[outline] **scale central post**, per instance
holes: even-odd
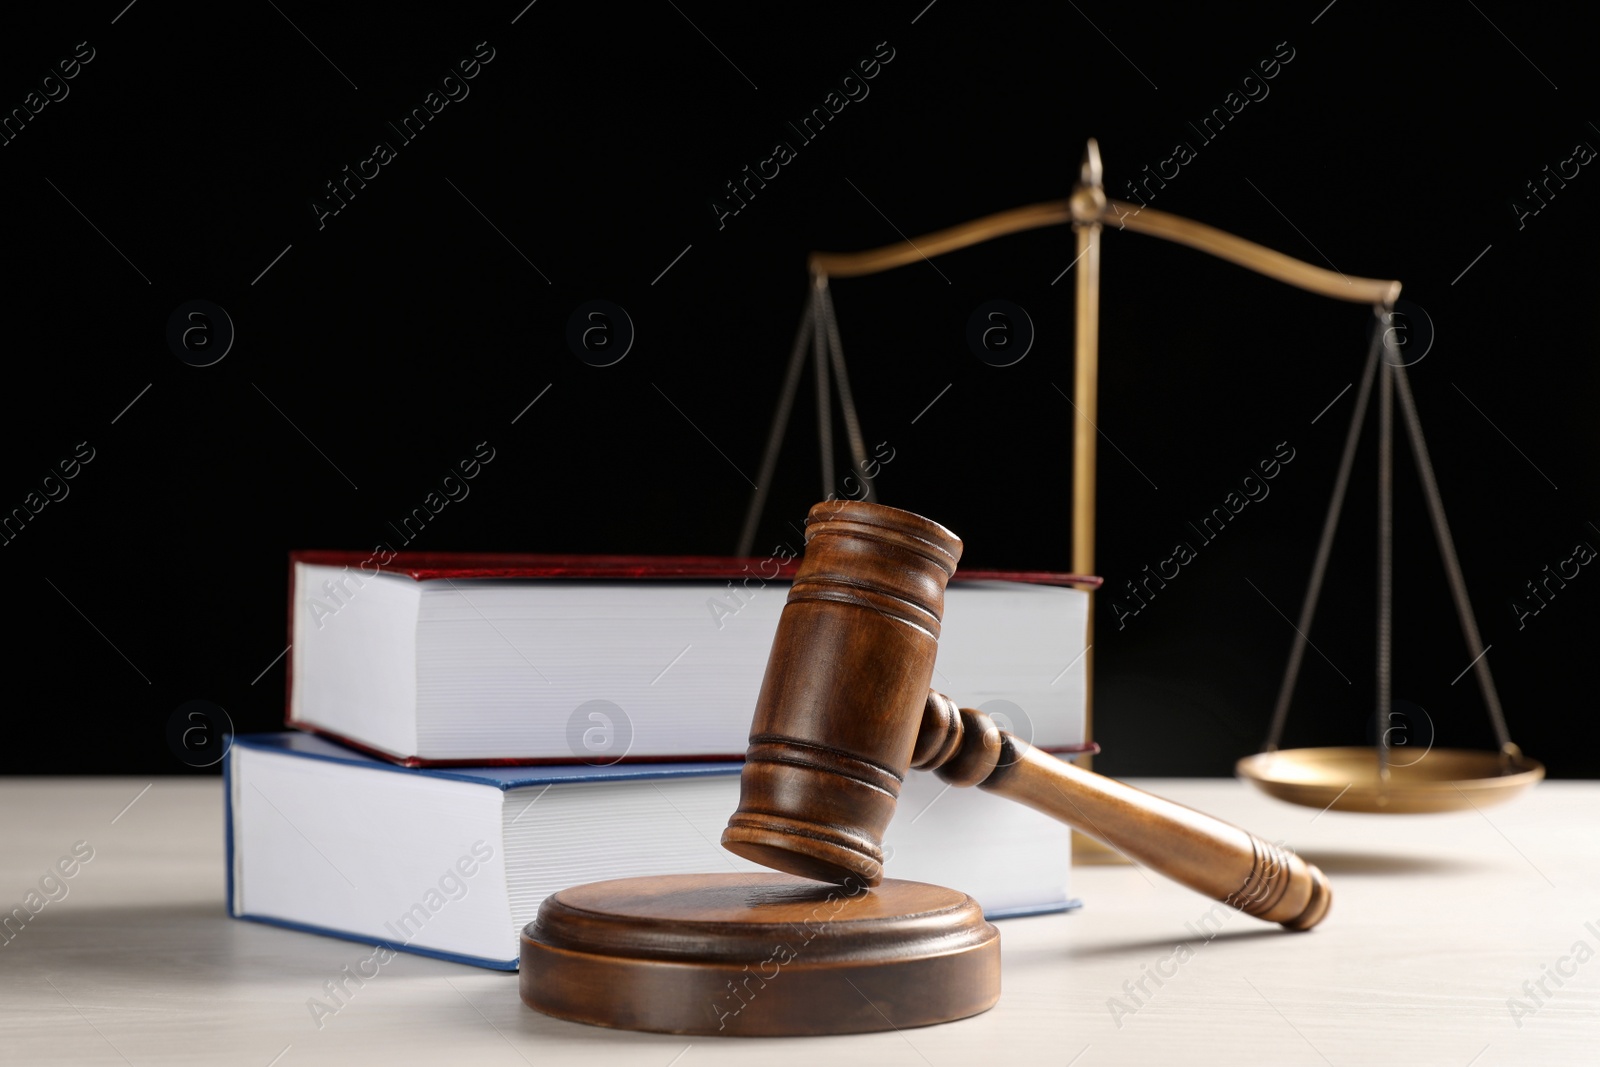
[[[1074,396],[1071,541],[1071,571],[1076,574],[1095,575],[1095,570],[1099,300],[1102,223],[1107,201],[1103,188],[1103,171],[1097,141],[1088,140],[1078,183],[1069,201],[1076,241],[1075,271]],[[1095,632],[1095,601],[1089,598],[1086,631],[1091,641],[1082,654],[1085,679],[1084,739],[1093,738],[1092,715],[1094,685],[1092,636]],[[1114,862],[1121,857],[1101,842],[1075,831],[1073,835],[1073,862],[1088,863]],[[1089,770],[1093,755],[1086,751],[1080,758],[1082,767]]]

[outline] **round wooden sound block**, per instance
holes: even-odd
[[[526,1005],[552,1016],[600,1026],[671,1033],[742,1036],[842,1034],[914,1027],[954,1020],[986,1011],[998,1000],[1000,981],[999,935],[973,899],[953,889],[890,879],[873,888],[829,885],[773,873],[675,875],[614,880],[571,887],[548,897],[521,937],[520,994]]]

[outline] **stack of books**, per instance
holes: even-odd
[[[794,562],[675,557],[555,557],[450,553],[318,553],[291,555],[288,733],[237,736],[225,762],[230,912],[235,916],[503,970],[517,967],[520,934],[546,896],[566,886],[609,878],[758,868],[719,847],[720,832],[738,803],[740,761]],[[934,685],[966,706],[979,707],[1045,752],[1076,752],[1084,738],[1087,594],[1066,575],[961,571],[949,586]],[[930,774],[909,775],[885,843],[887,876],[952,886],[971,894],[992,918],[1069,908],[1070,831],[1045,815],[974,789],[945,797],[946,785]]]

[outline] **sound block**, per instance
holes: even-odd
[[[1000,991],[999,934],[971,898],[953,889],[891,879],[874,888],[829,885],[777,873],[674,875],[596,882],[563,890],[547,898],[521,936],[520,994],[527,1006],[555,1017],[612,1028],[698,1035],[757,1036],[843,1034],[922,1026],[976,1015],[995,1005]]]

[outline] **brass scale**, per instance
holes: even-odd
[[[1089,140],[1078,183],[1069,198],[1018,207],[900,243],[855,253],[811,253],[811,293],[794,343],[754,492],[741,534],[737,555],[749,556],[809,350],[815,379],[824,494],[835,485],[830,394],[837,390],[849,449],[867,501],[875,497],[830,294],[829,279],[870,275],[1027,230],[1071,223],[1077,242],[1071,570],[1092,575],[1094,559],[1099,282],[1102,233],[1105,223],[1182,244],[1332,300],[1371,304],[1374,315],[1372,340],[1266,742],[1261,752],[1238,760],[1237,774],[1279,800],[1327,810],[1398,814],[1462,810],[1509,799],[1543,778],[1544,766],[1524,755],[1510,737],[1468,596],[1406,372],[1388,325],[1401,289],[1398,281],[1343,276],[1181,216],[1106,198],[1097,142]],[[1392,486],[1394,407],[1397,396],[1468,652],[1499,745],[1494,751],[1431,749],[1413,762],[1397,763],[1391,753]],[[1378,441],[1379,539],[1376,697],[1376,746],[1282,749],[1278,747],[1311,628],[1375,379],[1378,387]],[[1082,654],[1092,698],[1092,640]],[[1095,842],[1079,837],[1075,851],[1092,860]],[[1085,737],[1092,724],[1086,704]]]

